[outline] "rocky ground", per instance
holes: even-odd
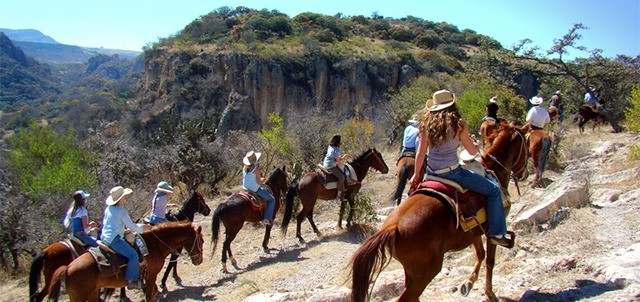
[[[517,245],[511,250],[499,248],[494,273],[493,289],[501,301],[640,301],[640,161],[627,159],[630,146],[638,141],[639,136],[628,133],[615,134],[603,129],[581,135],[572,130],[561,140],[560,164],[545,172],[545,188],[531,188],[530,180],[520,183],[521,197],[511,188],[514,204],[508,219],[509,227],[518,233]],[[320,239],[312,232],[308,223],[303,223],[303,235],[307,242],[299,243],[295,237],[295,223],[289,227],[289,233],[285,236],[276,231],[272,235],[269,253],[263,253],[261,246],[263,227],[247,223],[231,246],[241,269],[230,268],[231,274],[220,273],[220,246],[213,253],[210,248],[205,251],[205,263],[195,267],[184,257],[180,259],[179,267],[182,283],[169,279],[169,292],[158,298],[163,301],[348,301],[350,279],[346,267],[351,255],[370,230],[378,227],[381,221],[368,227],[359,226],[349,229],[337,229],[338,206],[335,201],[318,201],[315,212],[315,220],[323,235]],[[474,259],[471,248],[447,255],[441,272],[427,287],[421,297],[421,301],[483,301],[484,265],[481,271],[481,276],[468,297],[461,296],[458,287],[471,271]],[[395,152],[389,152],[384,156],[391,169],[387,175],[373,174],[363,182],[363,192],[371,196],[382,220],[393,208],[387,200],[395,184]],[[393,260],[375,283],[373,301],[392,301],[402,289],[404,278],[400,264]],[[27,301],[27,282],[25,278],[0,285],[0,301]],[[195,223],[204,226],[209,241],[211,217],[196,216]],[[212,209],[226,198],[216,197],[208,201]],[[133,301],[144,300],[140,292],[129,292]],[[275,220],[280,223],[281,212]]]

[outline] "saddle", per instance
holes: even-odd
[[[82,254],[88,250],[89,246],[87,245],[79,239],[71,234],[68,234],[66,239],[65,239],[59,242],[63,244],[70,250],[73,259],[74,259],[78,258],[80,254]]]
[[[251,205],[252,210],[254,211],[261,212],[266,206],[266,201],[255,193],[255,192],[249,190],[243,189],[241,192],[237,193],[237,195],[248,201]],[[267,190],[269,193],[273,195],[273,193],[270,187],[266,186],[262,187],[262,188]]]
[[[120,269],[126,266],[128,261],[126,257],[116,252],[101,241],[98,241],[98,247],[92,247],[87,251],[91,254],[95,261],[102,277],[107,278],[116,275],[120,272]],[[143,281],[146,274],[146,260],[145,256],[149,253],[146,252],[147,248],[143,238],[139,235],[134,235],[133,233],[125,234],[125,241],[138,253],[140,261],[139,262],[139,279]]]
[[[319,182],[324,185],[325,189],[329,190],[337,188],[337,183],[338,179],[332,172],[319,164],[315,171]],[[348,171],[346,179],[347,185],[352,185],[358,183],[357,176],[354,169],[349,163],[345,164],[344,163],[344,167],[343,172],[346,168]]]
[[[414,151],[406,151],[402,153],[396,162],[396,166],[400,160],[405,157],[415,158],[416,152]]]
[[[487,221],[486,204],[486,197],[478,193],[467,190],[455,182],[450,180],[431,175],[427,175],[425,181],[419,184],[418,188],[409,195],[422,194],[432,196],[448,204],[456,217],[456,228],[461,228],[466,232],[475,228]],[[501,189],[504,208],[510,207],[510,202],[508,193]],[[486,172],[494,174],[491,170]]]

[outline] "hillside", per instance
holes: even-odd
[[[640,161],[626,161],[627,149],[639,136],[628,134],[611,134],[604,128],[589,135],[579,135],[576,129],[572,129],[563,148],[563,157],[567,159],[564,170],[547,171],[545,178],[551,184],[545,189],[529,187],[532,176],[521,185],[522,196],[516,199],[508,220],[511,229],[515,229],[519,235],[514,250],[498,249],[493,288],[502,301],[637,301],[640,297],[640,235],[636,226],[640,221],[636,213],[640,207],[639,185]],[[231,274],[220,274],[220,247],[212,253],[209,248],[205,249],[205,263],[193,267],[185,256],[180,259],[179,270],[182,281],[180,286],[169,277],[169,292],[158,301],[347,301],[349,282],[346,265],[351,255],[363,239],[366,227],[343,230],[335,228],[338,211],[336,201],[318,201],[314,217],[324,237],[317,239],[306,221],[301,228],[308,243],[300,245],[295,238],[292,224],[286,237],[277,232],[272,233],[270,254],[263,253],[260,244],[264,229],[257,225],[246,224],[231,245],[241,270],[230,268]],[[421,301],[483,301],[484,264],[478,281],[468,297],[462,297],[456,289],[471,270],[474,257],[471,248],[447,255],[441,272],[423,293]],[[544,196],[567,194],[565,182],[581,169],[583,175],[589,175],[588,196],[574,199],[550,213],[533,227],[517,227],[526,212],[544,205]],[[374,174],[363,182],[363,192],[371,196],[382,219],[392,208],[387,200],[395,181],[392,164],[388,175]],[[373,301],[390,301],[399,294],[403,280],[401,266],[394,260],[377,281]],[[26,279],[4,283],[1,287],[0,301],[26,301]],[[207,232],[205,246],[209,246],[211,217],[196,215],[196,222]],[[227,197],[207,199],[212,210]],[[396,152],[387,152],[384,159],[388,163],[394,163]],[[142,298],[138,293],[129,292],[134,301]],[[225,189],[225,195],[237,191],[238,187]],[[275,221],[280,224],[281,213]],[[380,222],[371,226],[377,228]]]
[[[118,55],[120,58],[132,60],[139,56],[141,52],[137,51],[110,49],[90,47],[83,47],[79,46],[62,44],[50,37],[35,29],[22,29],[18,30],[10,29],[0,29],[8,37],[29,56],[41,62],[60,64],[85,63],[92,57],[100,54],[107,55]]]

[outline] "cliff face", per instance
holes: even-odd
[[[375,106],[385,99],[385,93],[390,89],[396,89],[418,75],[413,67],[396,63],[376,63],[358,60],[317,57],[304,60],[289,60],[285,61],[267,60],[247,55],[210,53],[179,52],[162,49],[155,49],[147,53],[145,60],[145,71],[137,93],[143,121],[151,120],[170,110],[176,110],[182,117],[195,114],[194,110],[205,111],[208,117],[216,117],[219,121],[218,132],[233,129],[258,130],[270,112],[282,113],[293,108],[306,110],[319,109],[341,114],[350,114],[357,105],[365,116],[374,117],[382,112]]]

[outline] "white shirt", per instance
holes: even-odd
[[[526,121],[531,123],[531,125],[539,128],[543,128],[544,127],[546,123],[550,122],[550,117],[548,112],[546,109],[539,106],[533,106],[528,112],[526,117]]]

